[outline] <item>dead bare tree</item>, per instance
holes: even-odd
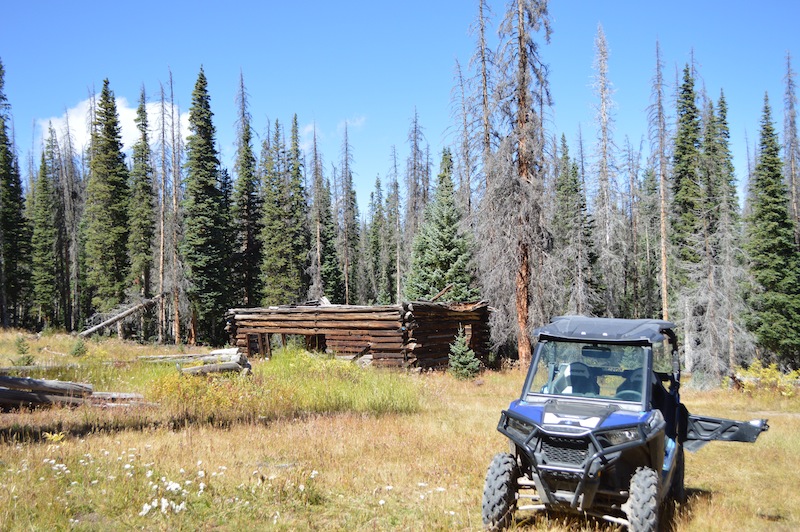
[[[668,140],[669,136],[664,103],[664,94],[663,63],[661,58],[660,45],[657,40],[656,45],[656,67],[652,85],[652,102],[649,108],[649,129],[651,148],[655,153],[655,164],[659,185],[660,239],[660,275],[662,316],[663,320],[669,320],[668,250],[668,196],[669,190],[667,181],[669,160],[668,149]]]
[[[542,203],[545,174],[543,119],[540,110],[550,103],[546,66],[541,59],[539,45],[534,36],[541,31],[548,43],[551,31],[546,0],[518,0],[510,6],[500,27],[502,46],[498,64],[500,75],[497,88],[498,123],[508,128],[497,150],[490,158],[486,167],[488,186],[479,210],[478,239],[483,243],[479,260],[485,292],[497,299],[493,335],[496,341],[516,336],[517,346],[521,367],[526,368],[530,363],[532,351],[529,323],[542,323],[545,319],[541,298],[537,298],[537,305],[532,308],[531,288],[542,290],[541,266],[549,239]]]

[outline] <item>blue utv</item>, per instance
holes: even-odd
[[[594,516],[637,532],[657,530],[661,505],[668,499],[684,500],[684,450],[695,451],[711,440],[753,442],[768,427],[766,419],[742,422],[689,414],[680,400],[680,364],[674,324],[660,320],[634,320],[564,316],[535,331],[538,341],[520,398],[503,411],[497,429],[510,440],[510,452],[495,455],[486,474],[482,505],[482,518],[486,529],[501,530],[511,523],[515,510],[550,510]]]

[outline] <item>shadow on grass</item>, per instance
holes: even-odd
[[[686,501],[682,503],[678,503],[674,501],[667,501],[662,510],[661,522],[659,529],[664,532],[678,532],[690,522],[693,514],[693,509],[698,503],[706,501],[712,497],[713,493],[710,491],[697,488],[692,488],[686,487]]]
[[[576,530],[609,531],[626,530],[620,525],[611,523],[595,517],[549,511],[540,511],[538,512],[517,514],[514,529],[525,530],[542,530],[561,529]],[[694,506],[703,501],[710,499],[713,494],[709,491],[695,488],[686,488],[687,500],[683,504],[672,501],[667,501],[661,510],[659,522],[659,532],[678,532],[690,522]]]
[[[248,415],[242,416],[216,416],[212,415],[202,416],[188,414],[171,416],[154,414],[149,414],[145,411],[124,415],[117,415],[105,418],[101,417],[85,421],[74,419],[57,419],[14,421],[0,427],[0,443],[37,443],[50,441],[53,435],[63,434],[63,436],[71,438],[81,438],[94,434],[106,434],[127,431],[149,431],[163,429],[178,431],[194,426],[204,426],[222,429],[226,429],[238,424],[256,424],[263,425],[271,423],[279,419]],[[298,414],[297,419],[304,417]]]

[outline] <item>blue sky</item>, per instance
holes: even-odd
[[[25,174],[31,149],[37,161],[42,126],[73,109],[70,121],[73,129],[83,128],[86,100],[92,89],[99,92],[104,78],[109,78],[126,129],[132,126],[132,116],[142,84],[152,101],[172,70],[177,102],[185,112],[201,64],[206,72],[223,164],[232,169],[235,137],[236,95],[240,71],[244,75],[255,132],[261,136],[276,118],[287,126],[296,112],[307,142],[314,124],[327,168],[339,163],[343,124],[348,123],[359,203],[364,207],[377,175],[387,175],[392,145],[397,147],[401,170],[405,163],[409,125],[416,109],[430,147],[436,173],[442,148],[454,141],[452,94],[456,59],[466,66],[475,46],[469,30],[478,9],[474,0],[339,1],[185,2],[95,2],[76,0],[12,2],[5,6],[0,39],[0,55],[6,70],[5,91],[11,105],[18,148]],[[799,2],[791,0],[762,2],[673,0],[669,2],[556,0],[550,3],[553,32],[551,43],[541,50],[552,71],[549,78],[554,99],[549,132],[566,135],[573,149],[579,124],[589,151],[594,138],[592,77],[597,25],[602,24],[610,50],[609,76],[614,88],[615,142],[622,147],[627,136],[634,145],[645,139],[657,40],[661,43],[665,80],[672,85],[683,65],[694,57],[700,77],[699,82],[715,100],[723,88],[727,101],[737,176],[746,176],[746,138],[751,148],[756,141],[765,91],[769,93],[778,132],[783,130],[783,101],[787,51],[792,54],[795,70],[800,70]],[[494,32],[507,2],[493,1]]]

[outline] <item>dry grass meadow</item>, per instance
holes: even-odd
[[[96,390],[138,392],[159,406],[131,409],[86,407],[0,414],[0,530],[481,530],[480,504],[485,470],[493,454],[508,447],[495,428],[500,412],[519,393],[524,375],[517,371],[484,373],[476,382],[461,382],[444,373],[412,374],[358,368],[352,364],[313,357],[294,349],[279,352],[271,362],[253,361],[252,377],[180,377],[174,367],[147,365],[135,360],[140,355],[178,353],[187,348],[142,346],[109,340],[88,340],[85,353],[73,357],[76,339],[65,335],[24,336],[20,333],[1,333],[0,366],[19,359],[20,335],[36,363],[77,364],[81,367],[54,371],[43,377],[90,382]],[[685,391],[683,395],[690,411],[740,419],[769,417],[771,429],[754,444],[713,443],[687,458],[686,481],[690,501],[675,510],[668,530],[800,530],[797,462],[800,457],[800,398],[771,391],[744,393],[725,389],[707,392]],[[518,516],[514,530],[617,530],[601,523],[556,515]]]

